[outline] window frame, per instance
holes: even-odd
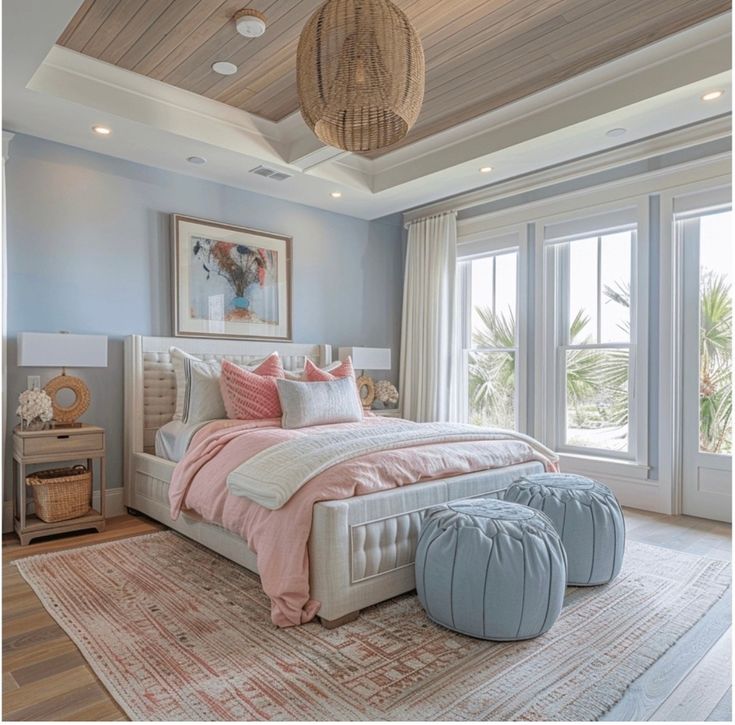
[[[648,318],[650,302],[647,284],[649,259],[649,206],[647,196],[619,200],[596,206],[579,205],[563,213],[536,218],[535,229],[537,267],[537,348],[541,364],[537,370],[537,389],[540,393],[536,407],[538,436],[563,456],[582,461],[608,461],[628,465],[648,466]],[[560,355],[566,354],[567,316],[563,316],[567,286],[559,262],[558,244],[544,239],[544,227],[550,224],[585,219],[630,208],[635,227],[631,247],[631,327],[630,342],[621,344],[630,350],[628,391],[629,406],[628,451],[622,452],[563,444],[567,425],[565,365],[560,364]],[[587,236],[603,236],[607,231],[592,227]],[[606,343],[600,346],[606,349],[617,347],[616,343]]]
[[[509,350],[515,354],[515,383],[514,400],[516,429],[522,432],[528,432],[528,347],[527,343],[529,326],[528,279],[530,268],[528,256],[527,224],[519,224],[473,233],[463,233],[461,223],[458,229],[457,256],[457,280],[461,354],[460,392],[461,396],[460,409],[461,420],[467,421],[469,417],[468,382],[468,372],[469,354],[472,350],[471,341],[471,261],[513,252],[517,252],[516,273],[516,343],[514,349],[496,348],[498,352]]]
[[[671,482],[668,501],[670,513],[677,515],[682,512],[683,500],[683,443],[684,439],[683,420],[683,350],[680,333],[683,323],[683,286],[682,252],[676,231],[677,213],[675,208],[677,201],[704,194],[717,200],[723,192],[728,198],[732,198],[732,182],[729,160],[725,163],[726,173],[712,173],[706,177],[685,183],[674,183],[656,192],[659,199],[660,251],[658,263],[660,278],[660,301],[659,359],[661,368],[659,405],[657,411],[661,424],[659,450],[661,477]],[[721,172],[721,164],[716,164],[715,168]]]

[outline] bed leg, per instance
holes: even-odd
[[[333,629],[355,620],[359,618],[360,610],[352,612],[333,620],[326,619],[320,616],[319,619],[322,626],[327,629]]]
[[[138,517],[143,516],[143,514],[135,509],[134,509],[130,507],[126,507],[127,514],[133,516]]]

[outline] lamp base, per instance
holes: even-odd
[[[364,409],[370,409],[375,398],[375,391],[373,379],[369,376],[363,374],[356,381],[362,405]]]
[[[51,399],[55,425],[61,425],[67,427],[72,426],[76,421],[89,407],[91,400],[91,395],[88,387],[80,378],[63,373],[48,382],[44,389]],[[74,402],[68,406],[62,406],[57,400],[58,393],[65,389],[71,390],[75,397]]]

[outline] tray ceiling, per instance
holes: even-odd
[[[730,0],[525,0],[395,0],[413,22],[425,48],[427,67],[425,100],[419,120],[404,141],[373,156],[432,135],[558,83],[730,9]],[[59,45],[207,97],[276,122],[298,110],[295,73],[296,45],[303,25],[322,0],[85,0],[58,40]],[[236,33],[232,17],[242,6],[256,8],[266,14],[269,28],[261,38],[247,39]],[[210,68],[213,62],[227,60],[239,66],[237,74],[221,77]]]

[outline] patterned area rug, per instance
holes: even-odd
[[[629,542],[623,572],[613,584],[597,588],[569,588],[561,617],[544,637],[517,643],[492,643],[458,635],[429,622],[414,595],[406,595],[365,610],[359,620],[330,631],[315,623],[279,630],[270,623],[268,602],[255,575],[170,531],[25,559],[16,564],[48,610],[71,637],[115,699],[132,719],[148,720],[385,720],[593,720],[618,702],[626,688],[707,612],[730,584],[728,563]]]

